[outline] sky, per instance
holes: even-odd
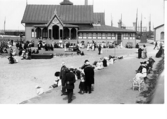
[[[113,26],[118,27],[118,22],[120,19],[122,13],[122,21],[124,26],[131,27],[135,21],[136,17],[136,12],[138,8],[138,24],[140,23],[141,19],[141,13],[143,18],[142,20],[143,26],[144,26],[148,27],[148,23],[151,15],[151,26],[152,28],[160,25],[164,23],[164,0],[88,0],[88,4],[90,5],[94,5],[94,12],[105,12],[105,21],[106,25],[111,25],[111,18],[113,21]],[[6,18],[6,23],[5,28],[9,30],[9,29],[14,30],[24,30],[25,28],[23,24],[21,24],[21,22],[25,9],[26,5],[26,1],[27,1],[28,4],[53,4],[58,5],[64,0],[4,0],[0,0],[0,30],[4,30],[4,22]],[[69,0],[75,5],[84,5],[85,1],[86,0]]]

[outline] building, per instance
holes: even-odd
[[[154,28],[154,40],[157,41],[164,41],[164,24],[161,25]]]
[[[47,42],[51,41],[52,42],[67,41],[67,40],[71,42],[82,41],[89,42],[93,40],[97,42],[108,41],[108,42],[117,41],[118,43],[122,42],[124,46],[125,46],[127,42],[132,42],[135,47],[135,43],[136,45],[135,36],[136,32],[133,30],[129,30],[105,25],[105,13],[95,13],[93,10],[93,5],[88,5],[88,4],[87,0],[85,1],[85,5],[73,5],[73,3],[68,0],[64,0],[64,1],[59,4],[61,5],[27,5],[21,23],[25,23],[25,34],[26,40],[30,40],[37,41],[43,39],[41,40],[46,40]]]

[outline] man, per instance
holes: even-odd
[[[99,44],[98,49],[99,53],[98,53],[100,56],[101,52],[101,44]]]
[[[141,58],[142,54],[142,50],[139,45],[138,52],[138,58]]]
[[[68,103],[71,103],[73,94],[74,84],[76,80],[75,81],[75,76],[73,72],[73,70],[71,67],[70,70],[67,70],[66,77],[64,83],[65,81],[67,91],[68,99]]]
[[[94,69],[90,64],[88,60],[87,60],[85,64],[84,72],[85,74],[85,92],[86,94],[88,90],[89,94],[91,93],[91,85],[94,84]]]
[[[65,76],[67,68],[66,67],[64,62],[62,62],[62,66],[60,72],[60,76],[62,88],[62,92],[61,96],[66,94],[65,91],[66,93],[65,84],[65,80],[66,76]]]
[[[157,42],[156,40],[154,50],[157,46]]]

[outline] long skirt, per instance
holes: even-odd
[[[85,82],[80,82],[79,87],[80,90],[83,91],[85,90]]]
[[[142,57],[143,59],[147,58],[147,52],[142,52]]]

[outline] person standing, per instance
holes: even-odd
[[[94,85],[94,69],[90,64],[88,60],[85,64],[86,65],[84,69],[85,77],[85,92],[86,94],[88,90],[89,94],[91,93],[92,89],[91,90],[91,85]]]
[[[62,62],[62,66],[60,72],[60,76],[62,88],[62,94],[60,95],[65,95],[66,94],[65,81],[66,76],[65,76],[67,68],[66,67],[64,62]]]
[[[143,45],[142,57],[143,59],[147,58],[147,50],[145,45]]]
[[[101,50],[102,48],[100,43],[98,47],[98,50],[99,54],[98,52],[99,56],[101,54]]]
[[[156,40],[154,50],[157,46],[157,42]]]
[[[73,94],[73,90],[75,86],[74,85],[74,84],[76,80],[75,81],[75,76],[73,72],[73,69],[71,68],[68,70],[67,71],[65,81],[67,91],[68,99],[68,103],[71,103]]]
[[[138,52],[138,58],[141,58],[142,56],[142,50],[139,45]]]

